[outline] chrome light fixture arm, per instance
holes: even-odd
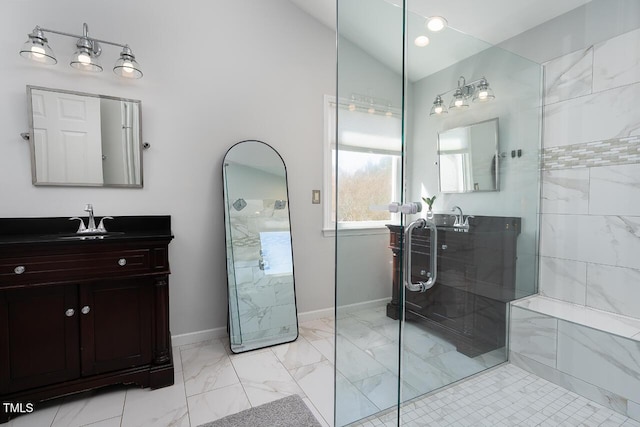
[[[454,92],[458,90],[461,90],[464,96],[467,97],[472,96],[476,88],[476,85],[483,83],[487,83],[486,77],[483,76],[470,82],[466,82],[465,76],[460,76],[458,80],[458,86],[441,93],[437,94],[436,97],[441,97],[449,93]]]
[[[83,23],[83,35],[79,35],[60,31],[51,29],[44,28],[37,26],[34,30],[34,32],[38,30],[42,32],[56,34],[74,38],[81,39],[85,38],[93,42],[102,43],[123,48],[128,46],[124,44],[117,43],[105,40],[97,39],[89,36],[88,31],[88,25],[85,23]],[[98,51],[94,51],[94,54],[100,55],[101,49],[98,44]]]
[[[409,225],[406,229],[404,235],[404,261],[403,276],[404,285],[409,291],[418,292],[424,292],[435,285],[437,277],[437,229],[434,222],[420,218]],[[430,270],[428,274],[429,278],[426,282],[420,281],[413,283],[411,279],[412,251],[412,233],[414,229],[419,228],[428,227],[431,233],[430,238]]]

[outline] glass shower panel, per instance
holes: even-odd
[[[403,26],[402,9],[384,0],[339,0],[338,5],[338,69],[337,98],[332,105],[337,119],[336,128],[330,129],[330,152],[333,157],[334,206],[331,216],[336,222],[336,249],[335,426],[342,426],[398,405],[399,348],[400,316],[399,305],[388,306],[392,285],[393,256],[389,248],[389,224],[400,225],[400,216],[389,213],[387,207],[390,203],[402,201],[402,58]],[[372,38],[366,28],[377,28]]]
[[[401,344],[401,424],[412,415],[407,404],[412,399],[507,361],[507,332],[508,302],[536,292],[536,253],[538,232],[539,168],[541,105],[541,66],[536,63],[449,27],[435,33],[426,29],[426,16],[433,15],[424,1],[410,0],[406,3],[405,116],[406,200],[419,200],[436,196],[433,211],[438,231],[438,279],[435,286],[423,293],[404,292],[404,320]],[[424,248],[431,237],[420,231],[414,237],[412,275],[419,276],[426,267],[429,254]],[[439,178],[455,172],[467,185],[456,191],[442,185]],[[429,37],[428,46],[420,47],[413,42],[420,36]],[[482,176],[490,176],[494,185],[484,186]],[[451,158],[464,159],[460,164],[451,165]],[[449,140],[457,135],[466,136],[456,141]],[[457,227],[453,214],[461,217]],[[445,134],[449,145],[443,145]]]
[[[374,414],[384,421],[402,424],[407,402],[507,360],[507,321],[509,301],[536,293],[541,101],[541,68],[538,64],[449,27],[439,32],[427,31],[428,2],[417,0],[405,1],[399,6],[386,1],[338,0],[338,91],[334,105],[338,123],[330,129],[334,170],[334,215],[336,219],[336,359],[335,422],[341,426]],[[431,249],[432,233],[426,229],[414,229],[409,272],[411,283],[428,281],[431,256],[438,257],[437,283],[425,292],[412,292],[403,288],[404,228],[419,218],[428,218],[437,228],[437,246]],[[384,213],[384,205],[430,199],[436,196],[431,211],[405,215]],[[467,184],[458,192],[447,191],[438,178],[454,172]],[[437,148],[441,135],[456,128],[465,138],[445,150]],[[452,171],[442,170],[441,156],[465,160]]]

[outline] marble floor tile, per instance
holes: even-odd
[[[294,394],[298,394],[304,398],[305,394],[283,365],[272,352],[257,354],[235,359],[232,362],[242,385],[252,406],[256,406]]]
[[[387,372],[353,383],[353,385],[373,403],[374,403],[379,410],[385,410],[390,408],[398,403],[399,396],[398,389],[398,375],[387,370]],[[403,380],[401,392],[401,398],[403,402],[414,398],[422,394]]]
[[[337,357],[336,364],[338,370],[350,381],[358,381],[384,372],[386,368],[372,357],[373,352],[361,348],[342,336],[337,336],[336,353]]]
[[[335,355],[335,343],[333,338],[324,338],[324,339],[309,341],[310,344],[315,348],[328,360],[332,363],[334,363]]]
[[[120,417],[116,417],[104,420],[84,426],[82,427],[120,427],[121,425],[122,418]]]
[[[238,383],[239,380],[223,345],[219,340],[214,340],[203,345],[186,349],[181,351],[184,379],[187,396],[191,396],[197,394]]]
[[[53,400],[44,402],[34,405],[35,410],[30,414],[26,414],[18,416],[10,420],[5,426],[8,427],[22,427],[45,426],[51,426],[63,400],[64,399],[55,399]]]
[[[364,322],[352,317],[353,318],[337,319],[337,327],[338,333],[359,347],[366,350],[390,343],[390,339],[382,335]]]
[[[189,418],[192,426],[196,426],[222,418],[226,416],[240,412],[251,407],[248,399],[241,384],[236,384],[225,387],[188,397]]]
[[[348,380],[343,375],[337,375],[336,382],[336,424],[342,426],[364,418],[380,411],[369,399]]]
[[[333,426],[334,403],[333,399],[334,395],[334,369],[332,364],[325,360],[315,364],[301,367],[292,371],[292,376],[322,416],[325,421]]]
[[[105,389],[82,393],[65,398],[56,415],[50,427],[78,427],[104,420],[116,417],[120,417],[122,415],[126,392],[126,387],[116,386]]]
[[[175,372],[175,380],[174,385],[154,390],[135,388],[127,388],[121,427],[190,427],[188,409],[182,372]]]
[[[324,359],[323,355],[303,337],[299,337],[296,341],[290,343],[277,346],[270,348],[283,365],[289,370],[320,362]]]
[[[311,341],[327,338],[333,339],[335,328],[335,322],[333,318],[325,318],[299,323],[299,329],[300,335]]]

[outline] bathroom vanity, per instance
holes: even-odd
[[[170,216],[141,216],[137,217],[117,217],[109,223],[109,232],[98,235],[76,234],[77,223],[64,218],[0,218],[0,401],[5,402],[35,403],[46,399],[117,383],[136,384],[142,387],[159,388],[173,384],[174,378],[169,327],[168,246],[172,238]],[[7,421],[10,416],[3,405],[0,422]]]
[[[418,321],[456,345],[457,352],[473,357],[504,346],[506,334],[506,304],[515,298],[515,281],[517,238],[521,230],[520,218],[510,217],[486,217],[478,216],[469,219],[469,230],[462,231],[448,224],[450,215],[435,215],[437,230],[437,279],[435,285],[425,292],[405,291],[405,319],[412,321]],[[430,232],[426,229],[415,229],[413,233],[411,276],[412,281],[426,281],[430,255]],[[393,253],[393,289],[392,300],[387,306],[387,315],[396,320],[399,316],[399,297],[402,284],[400,279],[401,269],[400,256],[403,227],[390,224],[390,248]]]

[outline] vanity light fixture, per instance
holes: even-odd
[[[113,68],[115,74],[122,77],[139,79],[144,75],[129,46],[109,41],[96,39],[89,36],[88,25],[83,23],[83,35],[77,35],[50,29],[41,28],[37,25],[30,35],[20,51],[21,56],[38,62],[50,65],[56,64],[57,60],[44,35],[45,32],[76,38],[76,50],[71,59],[70,66],[81,71],[100,72],[104,69],[99,61],[102,50],[101,44],[105,44],[120,47],[122,51]]]
[[[463,110],[469,107],[469,97],[475,103],[487,102],[496,98],[485,77],[482,77],[471,82],[467,83],[463,75],[459,77],[457,87],[437,95],[430,112],[430,116],[444,114],[448,112],[442,100],[442,96],[449,92],[454,91],[453,97],[449,105],[449,109],[454,111]]]
[[[430,115],[434,115],[447,114],[448,112],[447,108],[444,104],[440,95],[438,95],[435,100],[431,109]]]
[[[400,116],[401,112],[396,108],[394,108],[391,102],[385,99],[353,93],[348,100],[342,98],[338,104],[338,108],[344,108],[353,112],[358,111],[365,112],[372,115],[380,115],[388,117]]]

